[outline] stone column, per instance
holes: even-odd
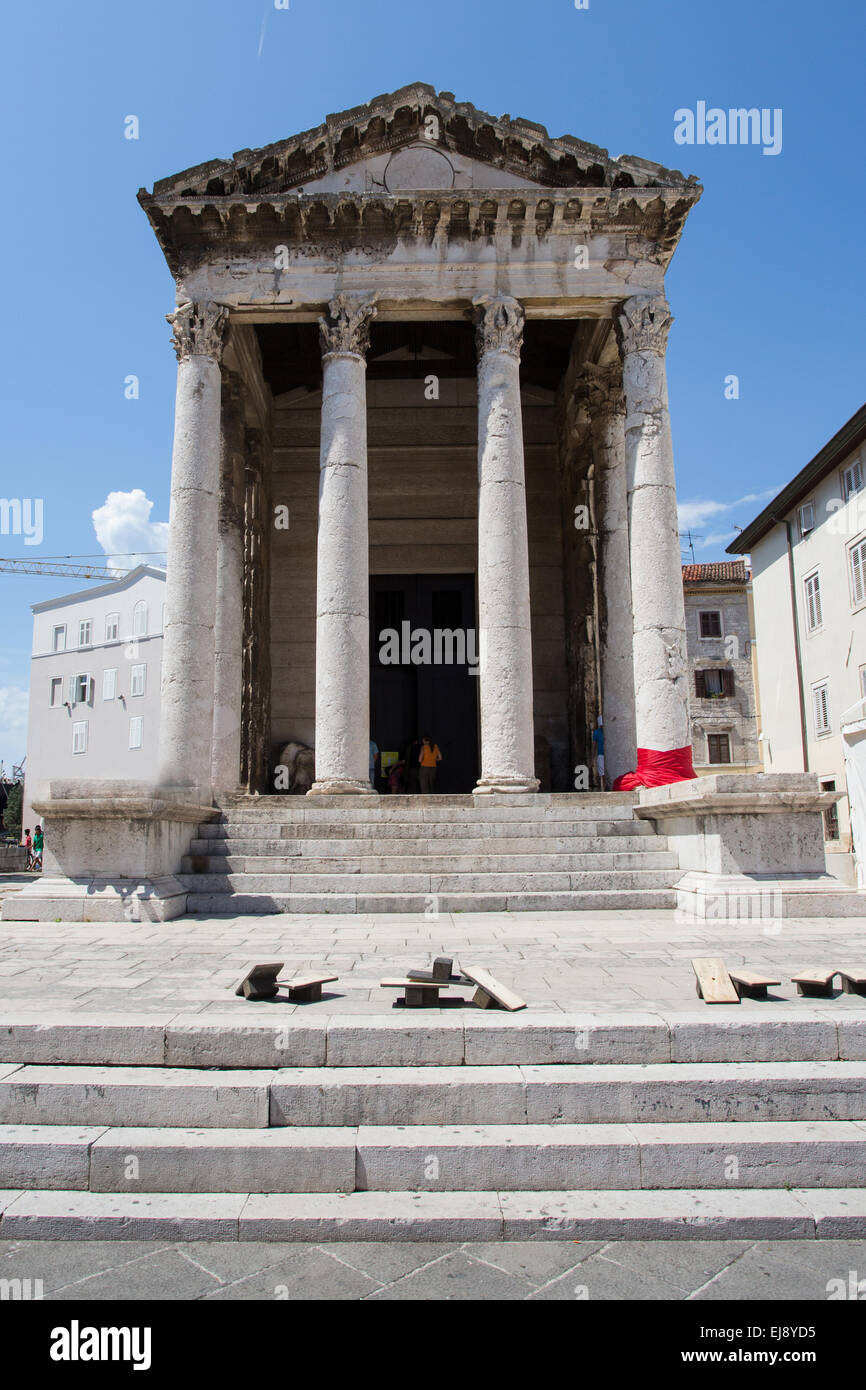
[[[628,490],[624,423],[625,412],[620,365],[585,365],[583,381],[590,413],[593,454],[597,474],[600,553],[600,588],[599,655],[607,785],[636,764],[635,696],[633,662],[633,633],[628,524]]]
[[[684,771],[672,776],[662,773],[661,781],[675,781],[684,775],[692,777],[689,728],[685,620],[672,445],[665,366],[666,342],[672,319],[666,299],[658,296],[649,299],[636,297],[627,301],[618,322],[626,411],[625,429],[629,511],[629,545],[633,623],[633,656],[637,749],[651,754],[683,751]]]
[[[159,771],[160,785],[194,788],[210,801],[214,698],[214,630],[216,613],[217,523],[220,463],[221,355],[228,314],[225,308],[210,302],[184,304],[170,317],[178,365],[166,589],[166,617],[163,646]]]
[[[212,765],[212,780],[215,791],[237,790],[240,784],[241,738],[241,704],[243,676],[244,461],[244,433],[245,429],[242,380],[236,373],[223,373],[222,418],[217,553],[214,676],[214,711]]]
[[[480,654],[481,774],[475,793],[535,792],[539,785],[534,773],[534,742],[529,570],[519,363],[525,312],[517,300],[506,296],[478,296],[473,302],[476,312],[478,363],[478,432],[479,514],[478,574]]]
[[[373,303],[340,294],[329,304],[327,315],[320,320],[323,372],[317,561],[315,781],[308,795],[343,793],[374,793],[369,781],[369,584],[366,402],[366,354],[369,344],[369,321],[376,311]]]

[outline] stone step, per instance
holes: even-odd
[[[111,1104],[109,1093],[119,1085],[134,1108],[136,1086],[156,1086],[168,1073],[176,1119],[157,1118],[156,1123],[206,1124],[214,1093],[224,1084],[236,1090],[256,1126],[268,1124],[268,1103],[256,1095],[256,1086],[268,1086],[274,1071],[326,1068],[341,1076],[350,1068],[422,1068],[435,1078],[448,1066],[467,1078],[475,1068],[541,1067],[554,1086],[580,1086],[575,1070],[603,1081],[611,1066],[640,1066],[652,1089],[655,1065],[674,1064],[662,1077],[688,1076],[681,1068],[698,1064],[829,1064],[831,1076],[844,1078],[844,1064],[866,1062],[866,1009],[836,1001],[809,1008],[806,1000],[789,1004],[720,1006],[700,1011],[545,1013],[532,1008],[514,1015],[469,1008],[353,1014],[253,1005],[237,1000],[227,989],[225,1010],[207,1014],[185,1013],[172,1004],[158,1014],[13,1014],[7,1009],[0,1018],[0,1104],[7,1104],[13,1079],[20,1102],[14,1122],[36,1122],[33,1106],[41,1083],[60,1095],[69,1083],[101,1105]],[[132,1108],[129,1122],[104,1111],[97,1122],[69,1108],[70,1122],[142,1123],[141,1113]],[[374,971],[356,984],[375,988],[381,975]],[[216,1116],[214,1123],[238,1127],[243,1121]],[[520,988],[520,978],[507,973],[502,982]],[[237,959],[238,977],[250,962]],[[49,1123],[67,1123],[53,1112]],[[768,1102],[776,1093],[768,1079]],[[0,1123],[14,1118],[0,1110]],[[198,1076],[199,1086],[183,1088]]]
[[[586,858],[602,857],[605,861],[612,855],[639,855],[642,862],[646,855],[668,853],[665,838],[644,835],[586,836],[533,836],[523,839],[505,836],[432,838],[359,836],[355,838],[308,839],[302,837],[282,838],[252,838],[248,832],[243,837],[199,836],[190,842],[189,855],[259,857],[270,856],[287,858],[308,857],[324,858],[359,857],[370,855],[398,855],[405,862],[406,857],[436,856],[529,855],[533,856],[571,854]]]
[[[182,882],[193,894],[221,891],[237,895],[310,893],[337,894],[342,893],[406,895],[531,892],[536,893],[597,892],[671,888],[679,872],[669,869],[622,870],[569,872],[537,872],[528,866],[521,871],[490,872],[483,863],[474,871],[430,873],[406,872],[403,860],[403,871],[377,873],[366,870],[320,873],[296,869],[289,874],[265,870],[255,873],[183,873]]]
[[[227,854],[197,854],[194,849],[182,860],[182,873],[187,874],[238,874],[249,875],[272,874],[377,874],[404,875],[408,861],[418,873],[436,874],[529,872],[538,873],[579,871],[583,873],[602,871],[609,873],[633,870],[676,870],[679,865],[675,854],[649,848],[643,853],[573,853],[501,855],[406,853],[397,858],[372,854],[362,856],[345,854],[332,857],[311,854],[303,842],[297,841],[297,853],[287,857],[283,841],[283,854],[261,854],[261,846],[247,852],[235,850]]]
[[[863,1239],[866,1235],[866,1193],[865,1189],[725,1189],[525,1192],[416,1192],[307,1194],[99,1193],[77,1191],[0,1192],[0,1229],[4,1239],[66,1240],[255,1241],[446,1241],[732,1239]]]
[[[187,912],[199,915],[266,915],[275,913],[296,914],[353,914],[424,913],[430,909],[432,893],[420,894],[387,892],[365,893],[242,893],[190,891],[187,900]],[[676,891],[671,888],[654,889],[579,891],[525,891],[461,893],[442,893],[434,889],[437,899],[434,909],[440,912],[525,912],[643,910],[671,909],[676,907]]]
[[[558,828],[589,823],[616,824],[636,824],[637,820],[632,806],[572,805],[534,809],[527,806],[497,806],[482,810],[438,805],[423,807],[414,812],[409,808],[391,808],[386,797],[371,807],[350,809],[334,808],[309,808],[303,801],[298,809],[292,807],[297,798],[287,798],[285,811],[275,807],[252,808],[246,811],[221,812],[214,820],[203,823],[227,826],[254,826],[268,824],[302,827],[355,824],[366,824],[378,827],[397,826],[417,829],[435,825],[467,825],[481,828],[490,825],[532,824]]]
[[[225,1030],[218,1025],[181,1025],[167,1036],[171,1060],[184,1060],[183,1066],[104,1066],[13,1064],[0,1068],[0,1125],[190,1127],[231,1129],[415,1125],[677,1123],[836,1121],[866,1121],[866,1061],[739,1063],[625,1063],[458,1065],[281,1065],[288,1038],[277,1026],[240,1029],[229,1042],[259,1063],[259,1069],[208,1071],[226,1056]],[[409,1025],[395,1019],[396,1029],[346,1028],[335,1031],[331,1048],[335,1059],[388,1048],[405,1058],[413,1041]],[[312,1027],[296,1042],[294,1059],[304,1046],[323,1054],[326,1030]],[[628,1040],[612,1034],[606,1046],[624,1052]],[[430,1055],[442,1051],[434,1038],[425,1048]]]
[[[258,838],[262,840],[287,840],[356,839],[382,842],[412,840],[452,840],[467,838],[481,842],[500,839],[515,840],[586,837],[604,839],[621,836],[659,839],[650,821],[622,818],[614,820],[594,819],[565,823],[540,820],[524,820],[459,823],[447,818],[422,823],[345,819],[328,822],[286,822],[261,816],[243,821],[203,822],[198,827],[197,838],[222,840]]]
[[[557,1125],[435,1125],[260,1129],[117,1127],[51,1131],[49,1126],[0,1125],[0,1185],[5,1189],[86,1189],[103,1192],[299,1193],[369,1191],[540,1191],[716,1189],[727,1183],[750,1188],[866,1188],[866,1122],[777,1122]]]
[[[270,1124],[295,1126],[428,1124],[682,1122],[866,1120],[866,1062],[716,1063],[459,1067],[299,1068],[279,1070],[271,1083]]]

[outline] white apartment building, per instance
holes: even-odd
[[[749,578],[743,560],[684,565],[682,569],[686,624],[687,652],[690,671],[689,716],[694,770],[697,776],[723,773],[751,773],[763,771],[758,736],[759,707],[754,672],[755,643]]]
[[[865,404],[727,548],[730,553],[751,555],[760,697],[765,772],[817,772],[824,789],[845,791],[845,795],[825,817],[826,842],[831,870],[853,882],[852,838],[858,840],[858,822],[866,829],[866,809],[855,789],[859,745],[866,759],[866,729],[856,730],[866,707],[866,624],[866,408]],[[862,872],[866,867],[864,847],[857,852]]]
[[[31,804],[38,785],[49,780],[105,778],[147,779],[155,773],[158,742],[165,583],[165,571],[142,564],[120,579],[78,593],[33,605],[34,618],[23,827],[37,823]]]

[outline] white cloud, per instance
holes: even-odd
[[[747,494],[731,502],[725,502],[709,499],[694,499],[678,503],[679,528],[681,532],[693,531],[711,520],[725,524],[722,518],[738,509],[749,507],[750,511],[731,519],[730,529],[701,537],[693,537],[696,549],[706,549],[730,542],[738,533],[738,529],[753,519],[753,512],[777,494],[779,488],[771,488],[758,493]]]
[[[117,491],[109,493],[104,504],[93,511],[92,518],[97,538],[111,564],[123,569],[131,568],[140,563],[164,565],[168,534],[168,523],[149,520],[153,505],[142,489],[137,488],[127,492]]]

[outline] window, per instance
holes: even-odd
[[[133,636],[142,636],[147,635],[148,625],[148,610],[146,602],[140,601],[135,604],[133,611]]]
[[[103,670],[103,688],[102,697],[104,701],[111,701],[116,698],[117,686],[117,668]]]
[[[105,621],[105,641],[109,642],[118,640],[119,626],[119,613],[113,613],[106,616]]]
[[[849,568],[852,602],[856,606],[864,602],[866,598],[866,540],[862,540],[849,548]]]
[[[72,750],[73,754],[81,754],[86,753],[88,742],[88,721],[73,723],[73,737]]]
[[[822,626],[822,607],[819,575],[817,571],[805,579],[806,607],[806,625],[809,632],[817,631]]]
[[[62,703],[63,677],[51,678],[50,685],[50,707],[60,706]]]
[[[72,705],[92,702],[92,678],[87,674],[69,676],[69,700]]]
[[[823,682],[812,687],[814,723],[816,736],[826,735],[831,732],[829,705],[829,694],[827,682]]]
[[[717,610],[699,612],[700,639],[720,638],[722,634],[721,612]]]
[[[866,666],[861,666],[859,669],[860,691],[861,698],[866,698]]]
[[[854,494],[860,491],[863,486],[862,462],[858,459],[843,470],[843,494],[846,501]]]
[[[730,737],[728,733],[707,734],[708,760],[710,764],[731,764]]]
[[[145,693],[146,669],[146,664],[135,665],[131,669],[131,696],[143,696]]]
[[[798,513],[801,538],[805,538],[814,528],[815,524],[815,513],[814,502],[810,501],[801,506]]]
[[[89,619],[80,620],[79,627],[78,646],[83,647],[91,645],[92,639],[92,621]]]
[[[824,830],[824,838],[828,841],[838,841],[840,837],[837,804],[835,803],[823,810]],[[835,792],[836,788],[835,779],[821,779],[820,786],[822,791]]]
[[[66,647],[66,625],[60,625],[53,628],[53,652],[60,652],[64,651]]]
[[[735,694],[734,675],[732,670],[725,668],[721,669],[696,670],[695,675],[695,692],[697,697],[702,699],[731,697]]]
[[[141,716],[130,718],[129,727],[129,749],[140,749],[142,746],[142,733],[143,721]]]

